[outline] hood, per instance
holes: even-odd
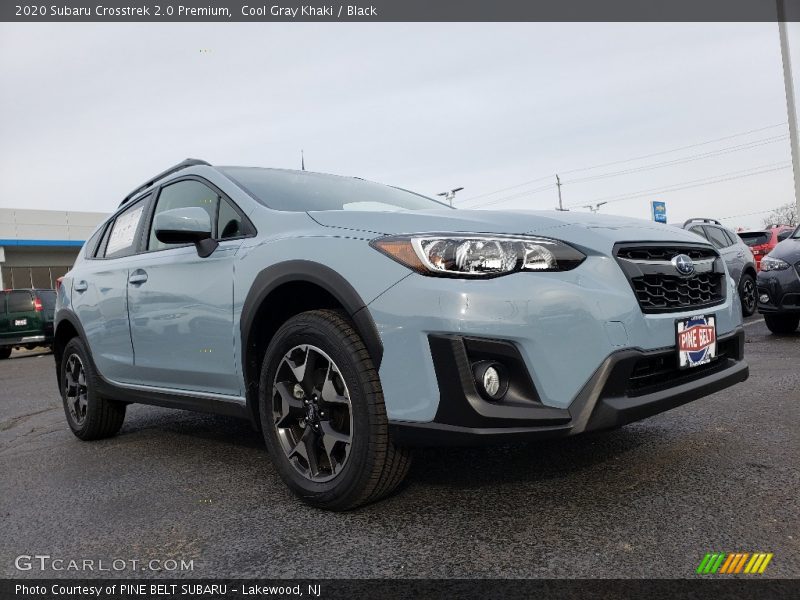
[[[614,243],[627,241],[660,242],[664,241],[709,243],[703,238],[680,228],[638,219],[589,213],[565,211],[527,211],[523,210],[501,211],[436,209],[432,210],[387,212],[355,211],[322,211],[308,212],[309,216],[323,226],[358,231],[374,237],[382,235],[422,233],[426,232],[487,233],[522,235],[539,235],[565,241],[575,245],[607,252]]]
[[[794,264],[800,261],[800,238],[788,238],[779,243],[769,252],[769,256],[783,260],[790,264]]]

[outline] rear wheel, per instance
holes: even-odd
[[[800,315],[770,315],[764,315],[766,327],[774,334],[781,335],[791,334],[797,329],[800,324]]]
[[[285,323],[274,336],[267,350],[261,369],[259,406],[263,433],[273,464],[285,483],[304,501],[315,506],[332,510],[348,510],[376,500],[390,493],[404,478],[410,465],[409,450],[395,446],[389,438],[387,418],[378,374],[362,340],[344,313],[332,310],[318,310],[299,314]]]
[[[5,348],[0,348],[0,360],[7,359],[10,357],[12,351],[12,347],[3,347]]]
[[[98,378],[91,362],[85,345],[81,339],[76,337],[69,341],[64,350],[61,366],[61,389],[64,408],[68,423],[73,433],[82,440],[94,440],[112,436],[118,432],[125,418],[126,404],[104,398],[99,395],[97,387]]]
[[[739,293],[741,301],[743,317],[751,316],[755,312],[757,305],[757,292],[754,278],[749,273],[744,273],[741,277],[739,285]]]

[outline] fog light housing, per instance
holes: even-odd
[[[505,395],[509,386],[508,370],[498,361],[479,361],[473,365],[473,374],[477,390],[484,399],[495,402],[500,401]]]
[[[768,294],[764,293],[763,293],[759,295],[759,301],[762,303],[769,303],[769,301],[770,299]]]

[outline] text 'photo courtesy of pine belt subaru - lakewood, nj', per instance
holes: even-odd
[[[748,378],[738,289],[714,245],[687,231],[657,223],[585,213],[457,210],[415,193],[354,178],[285,170],[215,166],[189,158],[135,189],[92,235],[58,289],[54,350],[58,379],[69,427],[84,441],[111,436],[121,428],[128,403],[141,403],[245,417],[262,431],[272,462],[286,484],[307,503],[334,510],[350,509],[388,495],[407,475],[411,446],[522,441],[618,427],[716,392]]]

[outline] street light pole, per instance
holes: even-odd
[[[798,142],[798,128],[794,89],[786,19],[786,0],[777,0],[777,14],[783,70],[788,117],[792,163],[793,167],[794,193],[797,213],[800,217],[800,146]]]
[[[437,195],[445,198],[445,199],[449,204],[452,209],[453,206],[453,201],[457,192],[461,191],[465,188],[459,187],[443,192],[437,194]]]

